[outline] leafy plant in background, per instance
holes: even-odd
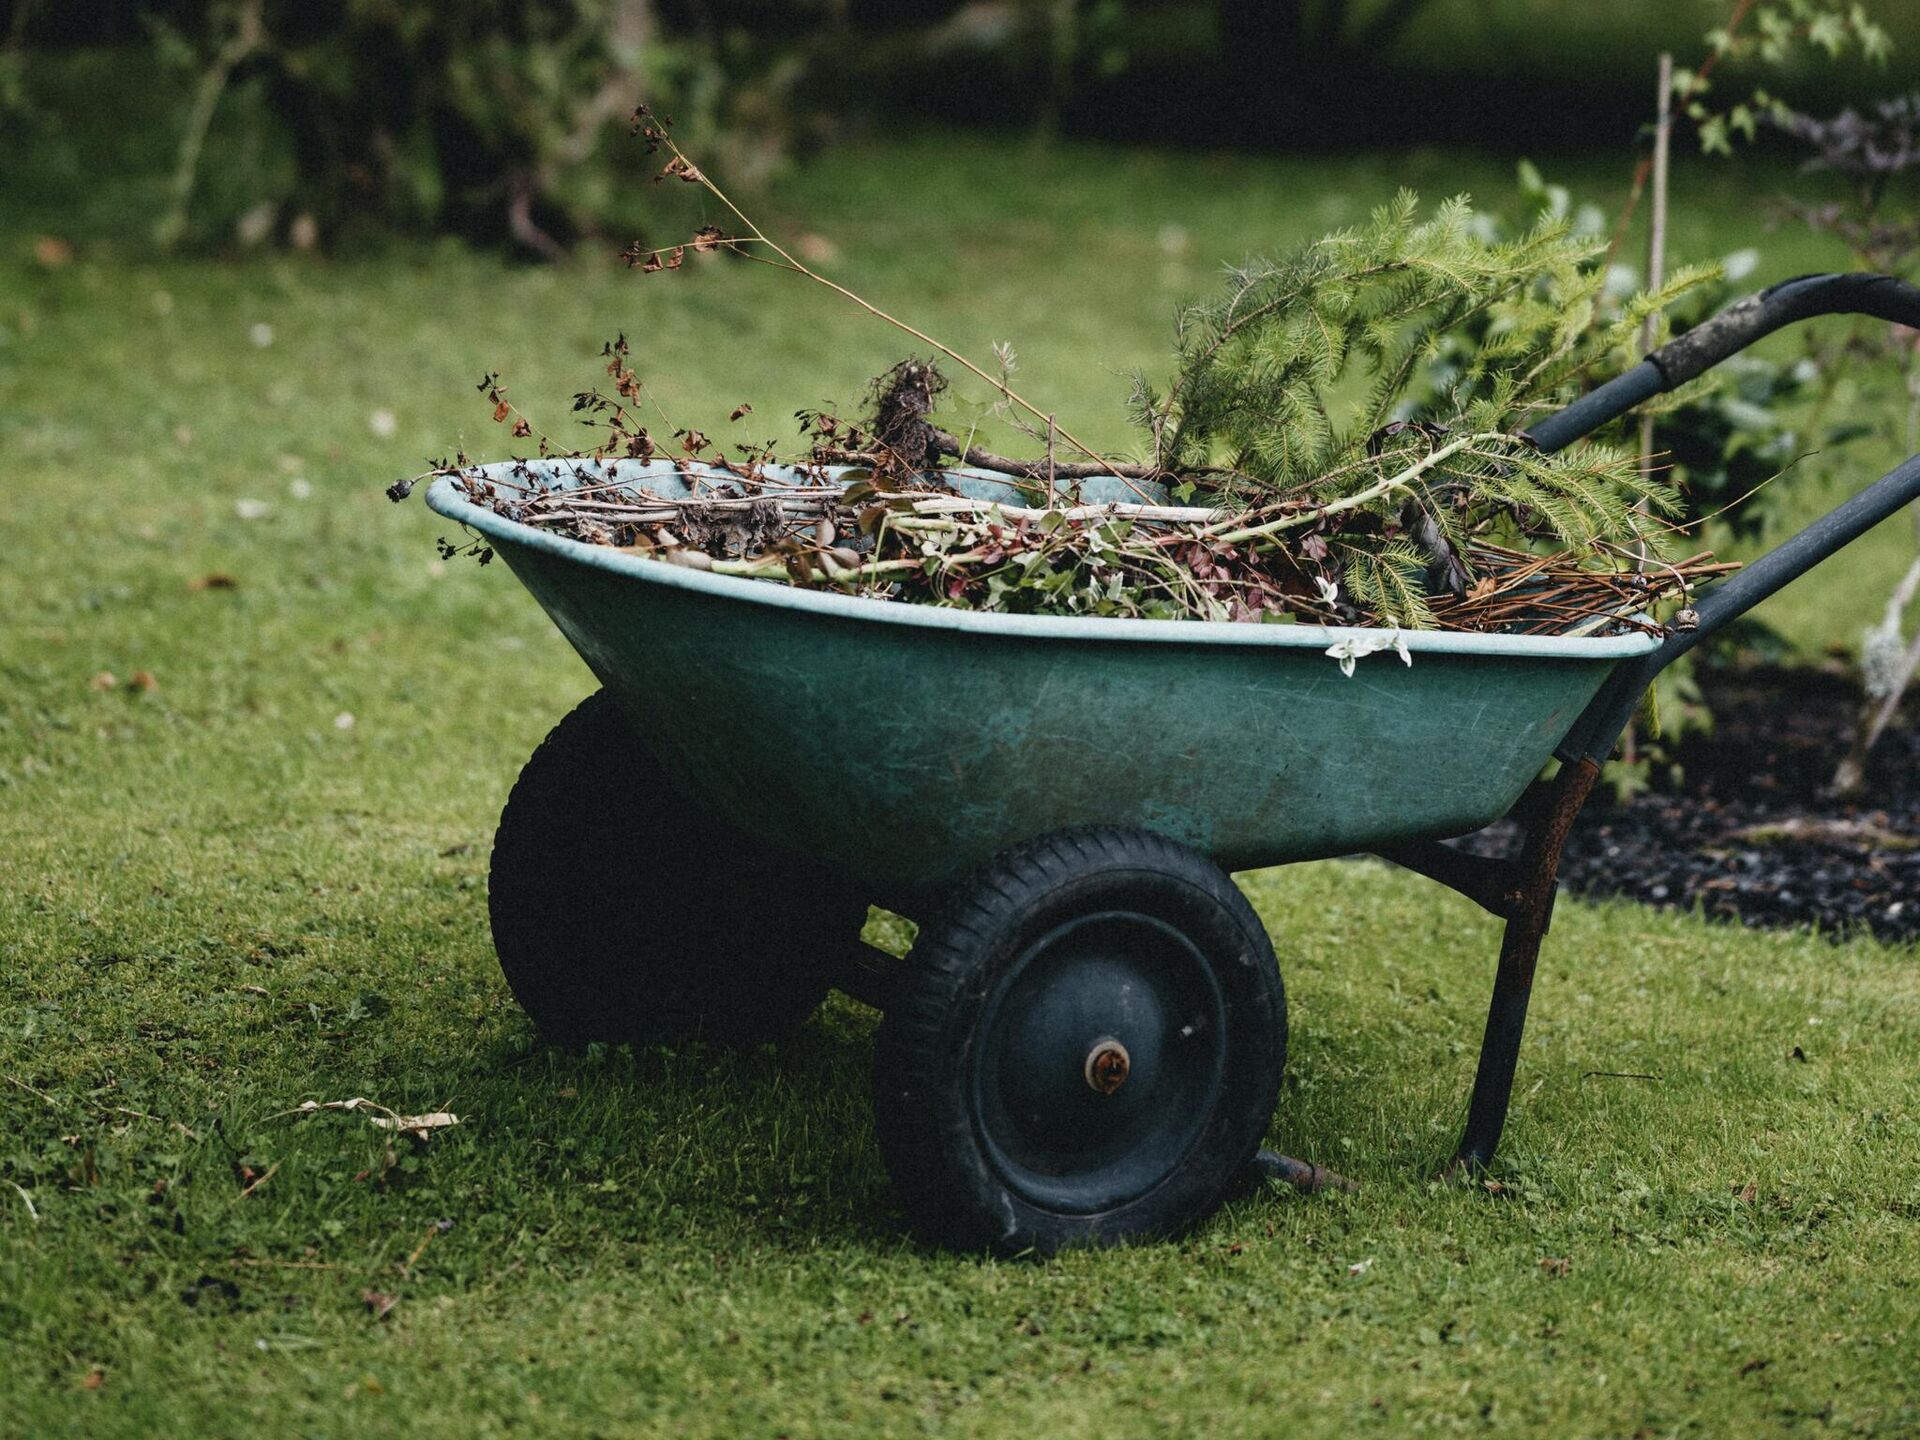
[[[1802,149],[1805,173],[1837,176],[1845,183],[1841,199],[1782,197],[1777,212],[1846,246],[1856,268],[1908,277],[1920,256],[1920,212],[1916,212],[1910,179],[1920,158],[1920,95],[1900,96],[1824,119],[1805,114],[1764,88],[1722,111],[1706,105],[1701,74],[1682,73],[1673,82],[1706,153],[1731,154],[1733,137],[1754,138],[1763,124]],[[1808,347],[1810,430],[1818,432],[1843,376],[1868,402],[1863,412],[1893,413],[1894,405],[1873,406],[1873,399],[1906,400],[1904,433],[1896,437],[1908,454],[1920,450],[1920,375],[1913,336],[1902,328],[1856,319],[1842,331],[1829,330]],[[1850,52],[1869,60],[1884,60],[1890,49],[1886,34],[1861,4],[1811,0],[1759,6],[1740,0],[1727,26],[1707,36],[1713,57],[1742,59],[1782,71],[1810,48],[1835,59]],[[1864,783],[1866,758],[1893,717],[1920,661],[1920,633],[1903,639],[1903,617],[1920,591],[1919,555],[1888,597],[1882,620],[1862,638],[1861,667],[1865,700],[1847,753],[1837,766],[1830,788],[1839,796],[1856,795]],[[1845,424],[1829,428],[1821,438],[1828,450],[1873,431],[1869,425]],[[1920,510],[1914,512],[1915,545],[1920,548]]]
[[[37,8],[37,0],[17,0],[5,34],[0,37],[0,121],[24,111],[26,105],[24,88],[25,44],[28,24]]]
[[[1861,268],[1910,277],[1920,256],[1920,212],[1914,209],[1911,179],[1920,163],[1920,94],[1883,101],[1865,115],[1850,109],[1826,121],[1788,111],[1774,117],[1774,124],[1808,151],[1807,170],[1837,174],[1847,182],[1843,200],[1818,203],[1787,200],[1782,209],[1809,229],[1841,239]],[[1837,767],[1830,788],[1841,796],[1855,795],[1864,784],[1866,758],[1891,721],[1920,662],[1920,630],[1908,641],[1902,631],[1905,614],[1920,591],[1919,553],[1888,598],[1881,621],[1863,636],[1861,667],[1865,700],[1848,752]],[[1909,455],[1920,451],[1920,365],[1916,365],[1918,336],[1902,327],[1855,323],[1844,336],[1826,342],[1826,350],[1866,362],[1866,383],[1882,393],[1895,392],[1907,399],[1901,446]],[[1916,548],[1920,551],[1920,508],[1913,513]]]
[[[1675,69],[1672,78],[1673,92],[1683,114],[1693,122],[1704,153],[1730,155],[1734,138],[1754,139],[1763,117],[1780,119],[1792,113],[1784,100],[1760,86],[1723,108],[1711,102],[1711,71],[1724,63],[1758,67],[1785,74],[1813,54],[1833,62],[1852,55],[1870,62],[1883,62],[1892,51],[1889,35],[1860,0],[1735,0],[1726,24],[1706,32],[1707,59],[1698,69]]]
[[[288,0],[214,0],[197,27],[151,19],[161,58],[196,78],[168,206],[156,224],[156,241],[173,245],[186,234],[204,143],[222,100],[237,82],[253,84],[288,135],[293,162],[290,180],[264,186],[267,224],[286,226],[295,239],[333,237],[355,220],[456,229],[482,239],[505,238],[533,253],[554,256],[583,222],[558,191],[563,172],[587,158],[640,97],[640,59],[652,27],[648,0],[470,0],[459,5],[401,6],[370,0],[308,6]]]

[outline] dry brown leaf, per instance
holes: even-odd
[[[362,1293],[362,1301],[376,1321],[383,1320],[399,1302],[399,1296],[368,1289]]]
[[[408,1134],[425,1141],[435,1129],[446,1128],[461,1123],[457,1115],[443,1111],[417,1115],[403,1115],[364,1097],[354,1097],[348,1100],[327,1102],[306,1101],[291,1111],[280,1112],[281,1116],[299,1115],[304,1116],[326,1111],[345,1112],[368,1111],[371,1122],[380,1128]]]
[[[454,1126],[460,1123],[458,1115],[447,1112],[432,1112],[419,1115],[371,1116],[372,1123],[381,1128],[412,1134],[424,1140],[432,1130]]]

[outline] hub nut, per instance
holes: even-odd
[[[1089,1087],[1100,1095],[1112,1095],[1126,1082],[1130,1069],[1130,1056],[1125,1046],[1118,1039],[1108,1036],[1096,1041],[1090,1049],[1084,1063],[1084,1076]]]

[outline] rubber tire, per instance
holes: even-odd
[[[674,1042],[697,1037],[743,1046],[783,1038],[819,1006],[828,988],[818,957],[859,935],[867,904],[835,877],[810,874],[737,835],[672,787],[606,691],[588,697],[556,726],[523,767],[497,826],[489,870],[489,914],[496,951],[509,988],[545,1038],[560,1045]]]
[[[1049,1253],[1068,1247],[1109,1245],[1180,1233],[1211,1214],[1254,1156],[1274,1113],[1285,1062],[1287,1029],[1284,988],[1271,941],[1245,898],[1225,873],[1204,855],[1151,831],[1103,826],[1066,829],[1004,851],[961,886],[940,918],[924,928],[897,978],[895,996],[878,1029],[874,1066],[876,1134],[882,1157],[912,1226],[926,1240],[962,1249]],[[1147,1191],[1101,1214],[1066,1213],[1032,1203],[1005,1182],[990,1156],[974,1112],[971,1056],[977,1023],[996,982],[1037,939],[1074,918],[1119,908],[1148,915],[1179,930],[1204,956],[1226,995],[1226,1062],[1217,1099],[1187,1154]]]

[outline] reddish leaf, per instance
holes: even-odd
[[[376,1321],[383,1320],[398,1303],[399,1297],[394,1295],[368,1289],[363,1291],[362,1301]]]

